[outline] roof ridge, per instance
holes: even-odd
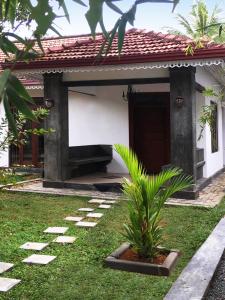
[[[148,36],[150,33],[153,37],[155,35],[156,37],[160,37],[170,41],[177,41],[175,42],[183,41],[187,42],[191,41],[189,42],[194,42],[194,40],[185,35],[179,35],[168,33],[158,32],[152,31],[147,32]]]

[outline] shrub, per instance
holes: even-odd
[[[175,193],[184,189],[190,186],[192,181],[191,176],[185,176],[180,168],[172,168],[163,171],[157,175],[148,176],[144,168],[133,151],[122,145],[119,144],[115,145],[115,149],[121,157],[128,169],[131,179],[132,180],[124,179],[123,184],[123,191],[129,201],[129,218],[130,224],[124,224],[125,232],[125,236],[139,256],[143,258],[153,259],[158,253],[158,248],[157,248],[162,241],[162,228],[160,225],[161,218],[160,213],[163,206],[167,199]]]

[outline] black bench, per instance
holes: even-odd
[[[112,158],[112,145],[88,145],[84,146],[77,146],[69,147],[69,161],[70,177],[76,177],[91,174],[89,173],[102,172],[106,172],[106,166],[111,162]]]

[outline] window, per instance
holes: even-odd
[[[217,104],[215,102],[211,101],[210,100],[211,109],[212,107],[211,114],[211,124],[210,128],[211,132],[211,147],[212,153],[217,152],[218,150],[218,115]]]

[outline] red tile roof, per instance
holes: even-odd
[[[104,56],[97,60],[96,57],[105,38],[99,33],[94,41],[90,35],[86,35],[58,38],[51,38],[43,39],[42,45],[45,51],[44,55],[37,58],[29,63],[19,62],[16,68],[20,69],[37,68],[46,68],[75,67],[97,65],[108,65],[151,62],[201,59],[220,58],[225,58],[225,45],[208,42],[204,42],[204,47],[199,49],[195,50],[194,55],[186,55],[185,50],[193,41],[187,37],[168,34],[156,33],[152,31],[148,32],[142,30],[132,29],[126,32],[123,48],[120,56],[118,56],[117,45],[117,36],[115,39],[107,56]]]

